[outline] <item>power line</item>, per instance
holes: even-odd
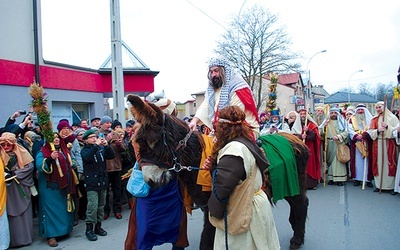
[[[188,2],[190,4],[199,11],[205,15],[213,21],[218,25],[227,31],[229,30],[224,26],[221,24],[216,20],[210,16],[205,12],[198,7],[188,0],[185,1]]]

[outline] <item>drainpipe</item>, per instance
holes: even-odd
[[[39,48],[38,29],[38,10],[37,1],[39,0],[33,0],[33,21],[34,45],[34,50],[35,70],[35,82],[39,84],[40,86],[40,73],[39,54]]]

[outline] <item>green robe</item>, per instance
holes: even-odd
[[[282,199],[287,196],[294,196],[300,194],[297,166],[295,157],[294,152],[292,146],[288,140],[284,137],[278,134],[272,134],[268,135],[264,135],[259,137],[262,143],[262,147],[266,153],[266,156],[270,164],[269,168],[270,178],[272,188],[272,192],[274,203]]]
[[[38,192],[40,196],[39,201],[39,221],[38,225],[39,229],[39,236],[49,238],[67,235],[73,230],[74,216],[74,212],[67,212],[67,194],[66,189],[58,189],[57,183],[53,183],[53,188],[48,187],[46,181],[46,173],[43,172],[42,166],[44,159],[42,152],[40,151],[36,157],[36,168],[38,171]]]

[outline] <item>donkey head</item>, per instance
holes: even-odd
[[[192,133],[184,146],[177,148],[178,144],[182,140],[189,134],[190,130],[186,123],[176,117],[163,113],[161,109],[154,104],[143,101],[139,96],[133,95],[128,95],[127,99],[131,105],[130,110],[132,114],[135,118],[138,124],[135,129],[133,143],[136,144],[136,153],[141,161],[147,162],[151,162],[165,168],[171,167],[177,162],[184,166],[193,166],[200,163],[202,149],[201,136],[197,133]]]

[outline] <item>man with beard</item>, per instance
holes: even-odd
[[[197,109],[196,113],[188,125],[191,130],[197,130],[197,124],[203,123],[208,127],[214,129],[214,124],[218,124],[218,116],[219,110],[231,105],[238,106],[245,114],[245,121],[251,126],[254,133],[254,139],[257,139],[259,134],[259,118],[252,92],[249,86],[240,75],[234,72],[227,60],[214,58],[209,61],[208,80],[208,87],[205,93],[205,98],[204,100]],[[198,184],[203,186],[205,192],[211,192],[211,175],[202,173],[210,173],[207,171],[199,171]],[[205,239],[207,234],[205,234],[205,238],[200,243],[200,249],[212,249],[213,240]],[[209,234],[213,236],[215,229],[206,219],[205,226],[210,229]],[[208,208],[206,205],[203,209],[204,216],[208,216]],[[204,161],[204,165],[211,164],[208,159]],[[206,139],[206,143],[213,143]],[[206,155],[205,159],[211,155]],[[208,139],[213,137],[204,137]]]
[[[322,123],[326,117],[325,116],[324,107],[322,106],[316,106],[315,109],[315,115],[314,113],[315,120],[318,126],[322,124]]]
[[[321,157],[320,149],[320,145],[321,141],[317,123],[314,120],[307,112],[304,108],[299,111],[299,115],[301,123],[302,130],[301,134],[301,138],[310,150],[310,156],[307,165],[306,171],[307,175],[306,184],[307,189],[312,189],[316,190],[321,178],[321,166],[320,155]]]
[[[399,122],[396,116],[385,107],[384,102],[381,101],[376,104],[377,115],[372,118],[369,129],[364,133],[367,138],[371,138],[373,141],[372,149],[369,151],[369,155],[372,159],[372,171],[376,188],[375,187],[374,193],[383,190],[390,190],[394,195],[394,185],[395,181],[397,158],[395,137],[394,139],[393,133]]]
[[[195,115],[189,125],[192,130],[196,129],[198,123],[203,123],[211,129],[218,119],[218,111],[223,108],[229,105],[239,106],[246,113],[246,122],[252,126],[256,138],[258,137],[259,131],[259,118],[252,92],[249,86],[242,76],[236,73],[225,59],[212,58],[209,63],[209,69],[208,74],[209,84],[205,94],[205,99],[198,108]]]
[[[330,108],[329,118],[326,118],[323,122],[319,127],[320,134],[327,133],[326,139],[328,140],[327,145],[326,160],[328,167],[328,185],[332,185],[336,183],[339,186],[343,186],[343,182],[347,181],[347,168],[345,163],[341,163],[336,157],[337,149],[337,144],[345,144],[348,136],[347,127],[346,122],[338,108]]]
[[[270,120],[265,124],[263,128],[260,132],[260,135],[272,134],[277,133],[281,131],[290,132],[290,129],[287,123],[283,121],[282,120],[278,110],[272,110],[270,114]]]
[[[317,126],[320,126],[325,119],[326,117],[325,110],[325,106],[320,104],[319,105],[315,107],[315,111],[314,116]],[[324,168],[322,167],[324,163],[324,159],[325,157],[324,152],[325,138],[322,136],[321,135],[320,142],[320,160],[321,172],[321,176],[325,175],[324,174]],[[322,183],[325,181],[321,178],[320,182]]]
[[[358,104],[355,109],[355,113],[349,120],[349,128],[350,148],[351,159],[350,160],[350,173],[353,180],[353,185],[358,187],[365,177],[368,187],[373,187],[371,182],[372,178],[372,173],[370,169],[371,164],[368,164],[368,159],[367,155],[368,149],[372,148],[372,142],[369,146],[367,140],[363,136],[364,132],[369,128],[372,117],[371,113],[369,111],[364,104]],[[364,168],[366,169],[365,176],[364,175]]]

